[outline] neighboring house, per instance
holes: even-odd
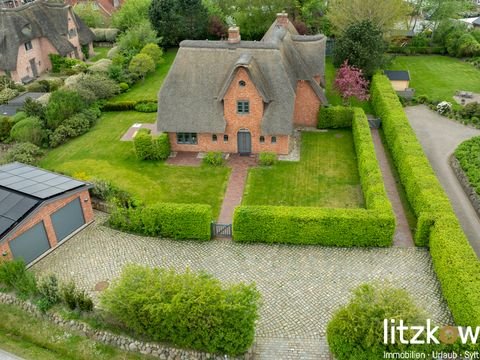
[[[125,0],[65,0],[65,3],[74,7],[78,4],[93,3],[93,6],[99,10],[105,15],[107,16],[111,16],[116,10],[120,8],[124,1]]]
[[[410,76],[409,72],[408,71],[390,70],[385,70],[384,73],[387,76],[391,83],[395,91],[403,91],[409,88]]]
[[[11,163],[0,167],[0,259],[23,258],[28,265],[50,251],[84,227],[93,221],[94,217],[88,190],[90,186],[89,184],[37,168],[19,163]]]
[[[280,13],[261,41],[241,41],[239,27],[230,28],[228,41],[183,41],[170,71],[159,93],[158,130],[169,134],[172,151],[216,151],[246,154],[268,151],[286,155],[293,145],[292,136],[295,127],[316,126],[319,107],[327,102],[324,92],[325,56],[326,37],[322,35],[300,36],[285,13]]]
[[[28,82],[37,77],[44,72],[51,69],[51,62],[48,55],[52,53],[84,60],[84,55],[81,47],[86,47],[93,55],[93,43],[94,35],[78,16],[74,14],[70,6],[56,3],[49,3],[43,0],[39,0],[14,8],[0,9],[0,75],[8,74],[15,82]]]

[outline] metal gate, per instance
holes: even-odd
[[[368,115],[370,116],[367,116],[368,121],[369,125],[370,128],[377,129],[381,127],[381,119],[379,118],[373,118],[375,117]]]
[[[230,224],[221,224],[213,223],[212,222],[211,227],[212,238],[216,237],[231,238],[232,236],[232,225]]]

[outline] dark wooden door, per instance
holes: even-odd
[[[33,76],[34,78],[38,77],[38,73],[37,66],[35,60],[36,59],[31,59],[30,62],[30,66],[32,70]]]
[[[242,155],[249,155],[251,152],[251,136],[250,132],[246,131],[241,131],[237,133],[238,148],[238,152]]]

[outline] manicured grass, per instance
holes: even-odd
[[[0,304],[0,312],[2,316],[0,323],[0,348],[29,360],[55,360],[59,359],[70,360],[89,360],[93,359],[132,360],[151,359],[151,357],[124,352],[116,348],[99,343],[72,332],[56,327],[51,323],[46,320],[34,318],[29,314],[16,307],[9,305]]]
[[[302,133],[301,162],[279,162],[271,167],[258,167],[250,170],[243,202],[244,205],[274,205],[328,207],[333,208],[356,208],[365,206],[360,183],[352,134],[350,130],[333,130],[335,131]]]
[[[112,48],[108,47],[94,47],[94,49],[95,55],[88,59],[91,62],[95,62],[101,59],[107,58],[107,55],[108,51]]]
[[[130,90],[111,99],[112,102],[119,101],[129,101],[152,100],[156,100],[161,86],[175,58],[178,49],[173,49],[168,51],[164,55],[164,62],[160,65],[158,67],[155,72],[147,76],[144,81],[140,81],[133,86]]]
[[[326,95],[330,105],[344,105],[341,97],[338,93],[333,86],[335,80],[336,70],[333,64],[332,57],[326,57],[325,75],[326,79]],[[369,101],[359,101],[355,99],[351,99],[351,105],[353,106],[360,107],[364,109],[365,113],[369,114],[373,114],[373,109]]]
[[[121,188],[130,192],[149,204],[160,202],[189,203],[204,203],[212,206],[215,218],[218,215],[230,169],[223,167],[210,167],[206,166],[198,167],[170,166],[163,162],[141,161],[137,160],[134,153],[132,142],[121,142],[120,138],[133,123],[154,123],[156,113],[118,112],[104,113],[98,124],[86,134],[50,151],[41,162],[42,167],[52,170],[67,173],[72,175],[83,172],[87,175],[110,180]]]
[[[410,84],[416,91],[416,95],[426,95],[432,100],[445,100],[453,102],[453,96],[457,90],[462,90],[480,93],[480,71],[470,64],[462,61],[458,59],[445,56],[433,55],[427,55],[423,56],[400,56],[396,57],[388,69],[397,70],[409,70],[411,79]]]

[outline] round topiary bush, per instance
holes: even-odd
[[[45,131],[43,127],[42,123],[40,119],[35,117],[28,117],[18,122],[13,126],[11,130],[10,135],[12,139],[18,142],[29,142],[34,144],[40,146],[45,138]]]
[[[398,344],[398,340],[395,344],[384,344],[384,319],[394,319],[398,322],[401,318],[406,326],[419,325],[425,326],[427,317],[425,312],[416,306],[409,294],[405,290],[378,283],[364,284],[354,290],[353,297],[348,304],[338,310],[328,324],[327,329],[327,338],[330,349],[337,360],[371,360],[384,358],[384,352],[414,351],[419,352],[432,351],[427,349],[428,345],[410,345]],[[408,329],[405,333],[404,339],[411,339],[416,332]]]

